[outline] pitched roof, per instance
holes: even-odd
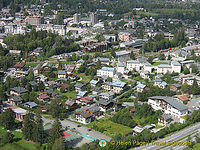
[[[154,99],[163,100],[170,104],[172,106],[180,111],[185,110],[189,109],[188,108],[187,106],[178,101],[172,97],[160,96],[152,96],[154,97],[150,97],[150,99]]]
[[[92,80],[91,79],[90,84],[93,84],[95,85],[99,82],[97,80]]]
[[[10,89],[11,90],[21,94],[29,91],[22,87],[15,87]]]
[[[88,118],[92,116],[89,112],[85,111],[79,111],[75,113],[76,115],[80,115],[84,117],[84,118]]]
[[[113,86],[119,87],[123,87],[127,84],[126,83],[121,81],[117,81],[111,84]]]
[[[57,74],[60,75],[66,75],[66,72],[63,70],[58,70]]]
[[[102,67],[102,70],[105,71],[114,71],[115,69],[116,68],[106,67]]]

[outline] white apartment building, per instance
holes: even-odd
[[[98,70],[97,71],[97,76],[102,77],[103,76],[107,76],[112,78],[112,76],[113,78],[116,72],[115,68],[107,67],[102,67],[102,69]]]
[[[148,104],[152,106],[151,107],[155,110],[160,110],[164,112],[164,113],[175,117],[180,118],[187,115],[188,113],[188,107],[183,104],[175,99],[171,97],[159,96],[153,96],[148,99]]]

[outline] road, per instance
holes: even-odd
[[[64,130],[67,126],[70,129],[76,128],[74,129],[80,133],[88,135],[97,139],[104,139],[108,141],[110,141],[112,138],[99,132],[94,130],[88,131],[89,128],[84,126],[78,127],[76,126],[80,124],[78,124],[68,120],[62,120],[64,121],[60,121],[63,127]],[[44,122],[44,124],[48,123],[52,123],[55,121],[51,119],[49,119],[42,117],[42,118]]]
[[[147,145],[142,146],[135,148],[132,149],[135,150],[152,150],[161,149],[162,147],[165,148],[167,143],[168,145],[169,143],[169,141],[178,141],[187,136],[199,130],[200,128],[200,123],[199,123],[197,124],[196,124],[192,126],[182,130],[178,132],[164,138],[156,141],[157,143],[166,142],[166,144],[162,145],[151,144],[151,143]],[[178,147],[177,145],[177,149],[179,149]],[[166,148],[169,149],[169,148],[170,147]]]

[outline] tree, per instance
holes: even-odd
[[[192,73],[198,73],[198,69],[197,65],[193,64],[191,64],[190,67],[192,69]]]
[[[3,143],[4,145],[8,143],[12,143],[14,138],[14,134],[10,132],[6,132],[6,134],[5,132],[0,140],[0,143]]]
[[[57,139],[55,139],[55,141],[52,147],[52,150],[65,150],[65,145],[63,141],[63,138],[61,137]]]
[[[41,91],[45,89],[44,83],[43,82],[39,82],[38,86],[38,90]]]
[[[52,126],[52,130],[51,128],[48,140],[49,144],[52,144],[50,145],[54,144],[56,139],[62,138],[62,126],[58,119],[56,119],[53,124]]]
[[[133,51],[130,53],[130,58],[133,60],[135,60],[135,55]]]
[[[165,56],[164,53],[161,53],[159,56],[159,60],[165,60]]]
[[[53,99],[50,104],[50,112],[52,116],[52,117],[57,118],[55,117],[59,117],[60,112],[60,108],[59,101],[58,99]]]
[[[186,67],[184,67],[183,71],[183,75],[184,73],[185,75],[190,73],[189,69]]]
[[[34,120],[34,116],[33,113],[29,112],[27,112],[29,113],[25,115],[24,120],[24,127],[22,128],[22,132],[26,139],[29,140],[33,140],[34,138],[33,137],[35,124]]]
[[[8,109],[2,113],[0,117],[0,121],[1,125],[2,125],[7,129],[13,129],[13,128],[15,125],[15,113],[10,109]]]
[[[35,121],[35,125],[33,131],[33,140],[34,142],[38,142],[38,143],[42,144],[44,140],[44,134],[43,121],[39,113],[36,113]]]

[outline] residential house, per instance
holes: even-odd
[[[169,115],[163,114],[162,115],[158,117],[158,125],[163,126],[165,126],[169,125],[172,120],[172,119]]]
[[[10,89],[10,93],[11,95],[15,95],[18,96],[28,92],[29,91],[22,87],[15,87]]]
[[[30,54],[32,56],[38,57],[43,51],[44,50],[40,47],[37,47],[37,48],[33,50]]]
[[[41,68],[43,69],[43,71],[47,72],[51,71],[52,67],[52,64],[48,62],[47,62],[43,64]]]
[[[122,74],[123,74],[125,70],[125,66],[122,62],[118,62],[117,64],[117,68],[116,71]]]
[[[171,83],[170,88],[172,91],[177,91],[181,89],[181,84],[172,84]]]
[[[60,89],[63,88],[65,92],[66,92],[69,87],[69,84],[63,83],[64,84],[59,84],[57,88],[60,92]]]
[[[82,59],[81,59],[77,61],[76,64],[76,68],[80,68],[80,66],[84,64],[85,61]]]
[[[164,89],[165,88],[166,88],[168,84],[164,81],[161,80],[163,79],[158,78],[156,79],[155,80],[154,85],[159,87],[160,88]]]
[[[16,106],[11,106],[13,107],[8,107],[5,109],[11,109],[15,114],[15,118],[20,121],[23,121],[26,114],[27,114],[27,110],[21,108]]]
[[[138,125],[134,127],[133,130],[133,135],[136,135],[142,132],[144,129],[142,126]]]
[[[111,84],[111,82],[106,82],[102,83],[102,86],[101,87],[106,90],[109,91],[112,89]]]
[[[14,106],[22,104],[23,100],[20,96],[13,96],[9,98],[8,99],[7,104]]]
[[[68,110],[72,110],[72,111],[76,109],[77,107],[78,109],[78,104],[76,102],[72,100],[68,100],[65,102],[66,106],[67,111]]]
[[[105,112],[109,110],[115,110],[117,108],[121,108],[122,104],[116,101],[112,100],[109,100],[101,99],[98,101],[98,105],[103,113],[104,112]]]
[[[26,64],[25,62],[18,62],[20,63],[16,63],[14,66],[15,69],[17,70],[21,70],[21,72],[24,68]]]
[[[116,56],[118,60],[118,61],[125,62],[130,56],[130,52],[125,50],[121,51],[116,51]]]
[[[186,103],[190,100],[189,99],[190,95],[188,94],[184,94],[182,95],[174,95],[174,98],[185,104]]]
[[[146,85],[140,83],[135,87],[137,88],[137,92],[143,92],[145,90],[146,86]]]
[[[96,96],[100,93],[102,92],[102,88],[100,87],[95,87],[92,89],[92,93],[95,97]]]
[[[161,64],[157,66],[157,73],[160,74],[172,73],[172,67],[170,65],[166,64]]]
[[[86,111],[78,111],[75,113],[76,119],[76,121],[80,122],[84,124],[87,124],[93,121],[94,119],[93,115]]]
[[[172,72],[179,73],[181,73],[181,64],[177,61],[171,61]]]
[[[103,76],[107,76],[112,78],[116,72],[115,69],[116,68],[106,67],[102,67],[102,69],[97,70],[97,76],[102,77]]]
[[[97,106],[89,106],[91,107],[87,107],[84,109],[92,115],[96,117],[98,117],[102,114],[99,107]]]
[[[33,109],[31,108],[36,108],[38,105],[34,102],[27,102],[23,104],[25,107],[29,108]]]
[[[59,79],[62,78],[66,78],[66,72],[63,70],[58,70],[57,74]]]
[[[118,94],[123,90],[125,89],[126,85],[126,83],[121,81],[117,81],[111,84],[112,88],[112,91]]]
[[[90,105],[94,103],[93,98],[88,96],[83,96],[85,97],[82,97],[76,100],[77,103],[79,104],[86,105]]]
[[[38,96],[38,100],[42,102],[48,102],[50,100],[50,96],[46,94],[48,93],[44,92],[42,93]]]
[[[79,91],[77,95],[77,98],[79,98],[83,97],[87,95],[87,91]]]
[[[187,115],[188,113],[188,107],[175,99],[173,97],[157,96],[153,96],[148,99],[148,104],[152,106],[151,107],[155,110],[160,110],[164,112],[164,113],[175,117],[180,118]]]
[[[98,95],[100,99],[111,100],[113,100],[114,96],[115,98],[115,93],[111,91],[103,93],[101,93]]]
[[[80,83],[76,83],[74,86],[76,91],[77,92],[85,90],[86,86],[85,88],[85,84]]]
[[[90,83],[90,85],[94,87],[98,85],[97,84],[100,82],[97,80],[91,80]]]

